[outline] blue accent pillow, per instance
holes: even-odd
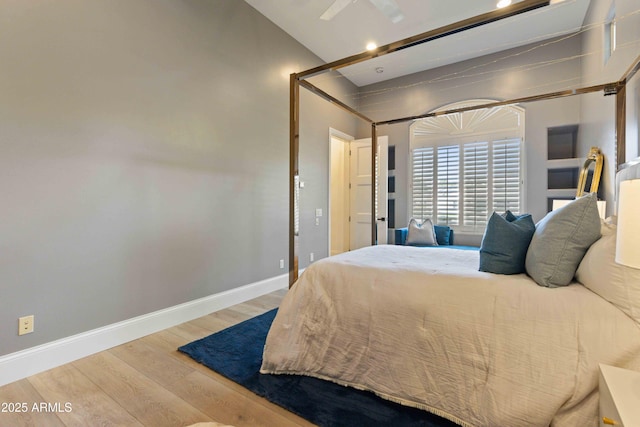
[[[434,225],[434,229],[438,245],[451,245],[452,243],[450,242],[451,228],[447,226]]]
[[[566,286],[571,282],[582,259],[591,245],[601,237],[601,222],[597,206],[597,197],[595,192],[575,200],[559,209],[552,211],[536,224],[536,230],[529,246],[525,262],[527,274],[535,280],[540,286],[553,287]]]
[[[509,211],[502,215],[494,212],[490,218],[483,237],[480,250],[480,271],[502,274],[517,274],[526,272],[525,263],[528,248],[535,230],[535,224],[530,214],[516,216]]]

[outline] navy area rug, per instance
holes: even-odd
[[[183,346],[178,349],[200,363],[272,402],[294,413],[319,426],[364,426],[451,427],[457,425],[449,421],[424,411],[394,403],[380,398],[373,393],[362,391],[306,376],[260,374],[259,370],[262,362],[262,353],[267,333],[278,309],[274,309],[268,312]]]

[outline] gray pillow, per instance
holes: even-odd
[[[480,271],[502,274],[517,274],[525,272],[525,261],[528,248],[535,230],[535,225],[530,214],[516,216],[508,211],[501,215],[494,212],[488,222],[481,244],[479,257],[480,261],[479,267]]]
[[[566,286],[571,282],[581,261],[589,247],[601,237],[601,227],[595,192],[575,200],[567,205],[548,214],[538,223],[527,252],[525,264],[527,274],[533,278],[539,285],[549,287]]]
[[[433,224],[431,219],[426,219],[420,224],[415,218],[411,218],[408,227],[408,231],[405,245],[428,246],[438,246]]]

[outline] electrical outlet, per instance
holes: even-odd
[[[309,258],[310,262],[313,262],[314,260],[314,253],[310,253]]]
[[[284,267],[284,259],[281,259],[279,262],[280,269],[283,269]]]
[[[26,334],[31,333],[34,331],[34,315],[29,315],[31,316],[25,316],[18,319],[19,326],[18,335],[22,335]]]

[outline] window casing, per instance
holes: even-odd
[[[410,161],[410,215],[419,219],[432,218],[436,224],[448,225],[458,230],[474,234],[483,234],[488,219],[494,211],[503,212],[510,209],[515,215],[524,210],[523,179],[523,160],[524,110],[518,107],[508,106],[485,110],[475,110],[450,116],[439,116],[418,121],[411,126]],[[460,108],[460,103],[443,109]],[[476,103],[487,103],[483,99]]]

